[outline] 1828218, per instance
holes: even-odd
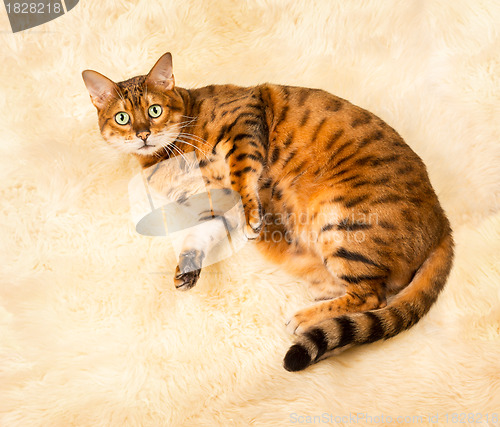
[[[8,14],[54,14],[52,13],[58,14],[64,12],[62,6],[60,2],[44,2],[46,3],[38,2],[6,2],[5,5]]]

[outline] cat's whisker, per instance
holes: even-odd
[[[195,122],[198,118],[189,116],[183,116],[181,117],[186,117],[189,119],[179,123],[182,123],[180,124],[185,123],[191,123]]]
[[[179,130],[187,128],[191,127],[190,126],[188,123],[187,125],[179,126],[178,130],[179,128]]]
[[[171,158],[175,158],[177,165],[178,169],[181,169],[181,164],[179,158],[180,157],[176,155],[175,151],[169,148],[168,147],[169,156],[170,154]]]
[[[181,143],[192,147],[198,152],[206,159],[208,160],[209,159],[208,154],[209,153],[205,152],[198,147],[197,147],[189,142],[181,139],[180,139],[175,140],[179,143]]]
[[[189,135],[202,141],[206,142],[206,140],[197,135],[190,133],[186,133],[184,134]]]
[[[176,156],[174,151],[172,150],[170,146],[166,146],[165,145],[164,150],[166,150],[169,156],[175,158],[179,169],[181,169],[181,165],[179,160],[178,157],[179,156]]]
[[[181,134],[186,135],[188,135],[192,137],[201,140],[199,141],[208,142],[199,136],[191,133],[188,133],[184,132]]]
[[[191,134],[183,133],[179,133],[179,135],[177,136],[183,137],[188,139],[199,143],[211,148],[211,146],[205,141],[201,139],[197,138]]]
[[[196,121],[198,118],[198,117],[183,115],[180,116],[183,117],[184,117],[188,119],[192,122],[192,121]]]
[[[190,121],[192,122],[183,122],[179,123],[178,129],[184,129],[191,126],[194,121]]]
[[[171,148],[174,144],[176,140],[177,132],[173,132],[169,130],[166,131],[162,132],[161,132],[155,135],[155,141],[158,141],[159,148],[158,152],[161,152],[163,150],[168,150],[168,154],[172,153],[172,149]]]
[[[206,152],[201,148],[195,145],[184,140],[184,138],[197,143],[202,143],[208,147],[211,147],[207,142],[202,139],[191,134],[181,133],[174,133],[169,131],[165,131],[155,135],[156,138],[165,138],[167,142],[167,145],[172,143],[176,141],[183,142],[191,146],[199,151],[206,157]]]
[[[188,166],[190,166],[190,162],[189,161],[185,156],[183,152],[177,147],[174,145],[169,146],[181,155],[180,156],[184,159],[184,160]],[[179,166],[180,168],[180,165]]]
[[[192,119],[182,121],[178,123],[179,125],[190,124],[196,121],[198,119],[196,118],[190,118]]]
[[[176,151],[182,155],[183,155],[183,153],[181,149],[174,144],[172,144],[171,147],[176,150]],[[184,143],[188,145],[192,145],[190,144],[189,144],[184,141],[176,139],[174,142],[180,142]],[[207,157],[205,153],[202,153],[204,152],[200,150],[200,151],[205,157],[205,158]],[[193,147],[196,148],[198,147]]]
[[[190,137],[190,139],[195,140],[211,148],[210,144],[207,141],[200,137],[193,134],[187,133],[182,133],[182,132],[178,135],[185,137]]]
[[[187,141],[185,141],[181,139],[177,138],[176,141],[179,142],[183,143],[192,147],[196,150],[198,150],[207,160],[208,158],[207,153],[202,150],[201,148],[194,145]]]
[[[185,121],[180,122],[180,124],[188,123],[192,123],[196,121],[198,119],[196,118],[192,117],[194,118],[190,118],[187,120],[183,120]]]

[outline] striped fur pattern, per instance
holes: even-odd
[[[171,156],[196,150],[206,185],[213,188],[230,188],[241,195],[246,217],[245,232],[268,257],[309,281],[318,302],[297,312],[287,323],[288,330],[297,337],[285,357],[284,368],[296,372],[324,358],[353,346],[392,337],[415,324],[430,308],[445,284],[453,258],[453,243],[449,223],[432,188],[423,162],[391,127],[375,115],[323,90],[267,84],[251,87],[216,85],[187,90],[174,85],[171,56],[166,53],[148,74],[116,84],[95,72],[84,72],[84,79],[98,112],[102,135],[107,141],[136,156],[145,168]],[[131,119],[127,125],[120,125],[112,118],[120,111],[128,112]],[[162,105],[163,113],[157,118],[147,117],[148,108],[154,104]]]

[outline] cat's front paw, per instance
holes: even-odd
[[[257,238],[260,234],[261,227],[255,227],[250,224],[246,224],[244,228],[244,233],[245,237],[249,240],[253,240]]]
[[[175,287],[180,290],[190,290],[197,282],[201,273],[202,263],[205,256],[203,251],[197,250],[189,250],[181,253],[179,260],[179,264],[176,269],[174,280]]]
[[[201,269],[193,271],[186,273],[180,273],[179,267],[177,265],[176,274],[174,280],[175,287],[180,290],[186,291],[194,287],[198,280],[201,272]]]
[[[262,230],[263,226],[263,222],[261,210],[260,206],[248,212],[244,229],[244,233],[246,238],[250,240],[256,239],[260,234]]]

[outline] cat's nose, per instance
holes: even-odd
[[[137,137],[141,138],[144,141],[148,140],[147,139],[150,135],[150,131],[140,131],[136,133]]]

